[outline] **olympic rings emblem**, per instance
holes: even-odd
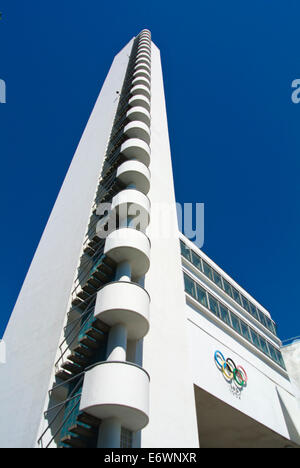
[[[226,380],[230,381],[234,380],[238,387],[242,388],[246,386],[248,378],[245,370],[240,366],[236,366],[234,362],[230,357],[226,359],[220,351],[215,351],[214,357],[216,364],[219,369],[223,374]]]

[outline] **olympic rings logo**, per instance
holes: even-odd
[[[226,380],[230,382],[233,380],[240,389],[244,388],[246,386],[248,378],[245,370],[240,366],[236,366],[233,360],[230,358],[225,359],[223,355],[220,351],[215,351],[214,358],[217,366],[222,372]]]

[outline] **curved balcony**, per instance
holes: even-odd
[[[129,362],[107,361],[98,364],[86,371],[82,391],[80,406],[80,411],[83,411],[99,419],[116,418],[121,422],[121,425],[132,431],[140,430],[147,425],[149,418],[149,376],[143,368]]]
[[[150,67],[151,65],[151,58],[150,54],[142,51],[138,51],[137,54],[136,59],[136,63],[141,59],[145,59],[149,65]]]
[[[147,86],[150,91],[151,85],[151,83],[149,79],[144,77],[135,77],[132,82],[132,86],[141,85]]]
[[[138,45],[137,52],[145,51],[143,52],[145,52],[151,56],[151,48],[150,44],[142,43]]]
[[[148,126],[149,128],[150,126],[151,119],[150,114],[144,107],[140,106],[135,106],[130,109],[126,114],[126,118],[130,121],[138,121],[142,122]]]
[[[145,48],[149,49],[150,52],[151,50],[151,41],[149,40],[144,39],[140,41],[138,45],[138,49],[137,50],[140,48]]]
[[[144,39],[151,40],[151,35],[147,33],[143,34],[142,33],[139,37],[139,39],[140,41]]]
[[[136,85],[132,87],[130,91],[131,95],[143,95],[149,99],[151,95],[149,90],[146,86],[142,85]]]
[[[130,138],[132,139],[127,140],[121,145],[120,152],[128,159],[132,159],[140,161],[148,167],[150,163],[150,150],[149,145],[142,140],[134,138]]]
[[[117,171],[116,178],[120,181],[127,186],[131,184],[131,183],[135,184],[137,190],[141,192],[145,195],[149,192],[150,186],[150,172],[148,168],[142,163],[138,161],[126,161],[119,166]]]
[[[137,52],[139,52],[143,51],[151,56],[151,47],[149,43],[148,44],[144,43],[139,43],[138,47],[137,48]]]
[[[151,75],[148,71],[144,69],[139,69],[141,70],[138,70],[133,73],[133,77],[135,78],[136,77],[144,77],[148,79],[150,83],[151,79]]]
[[[130,107],[134,107],[138,106],[139,107],[144,107],[149,113],[150,109],[150,100],[145,96],[141,94],[136,94],[129,99],[128,103]]]
[[[128,262],[131,267],[132,278],[140,278],[146,274],[150,265],[150,242],[147,236],[142,232],[132,228],[122,228],[112,232],[107,236],[104,251],[107,256],[118,264],[124,262]]]
[[[151,43],[151,37],[147,36],[141,36],[139,39],[139,45],[144,42],[145,42],[149,44]]]
[[[121,323],[126,326],[128,339],[133,340],[138,340],[144,337],[147,333],[149,329],[149,315],[150,297],[146,290],[136,283],[121,281],[112,282],[104,286],[97,294],[97,298],[94,313],[94,317],[100,320],[110,327]]]
[[[148,144],[150,143],[150,131],[149,127],[145,123],[138,121],[133,121],[129,123],[124,127],[124,134],[129,138],[138,138],[144,141]]]
[[[138,190],[134,189],[124,189],[114,196],[112,200],[111,209],[116,211],[121,219],[126,219],[130,216],[135,217],[137,222],[140,222],[143,230],[147,229],[150,219],[150,211],[151,207],[149,198]]]
[[[145,57],[138,57],[135,62],[136,66],[141,64],[145,64],[146,65],[151,69],[151,60],[150,62],[149,58]]]
[[[151,67],[145,63],[139,63],[135,65],[134,70],[135,71],[142,69],[145,69],[150,75],[151,73]]]

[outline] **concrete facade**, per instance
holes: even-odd
[[[79,144],[27,275],[4,336],[7,363],[0,366],[0,447],[194,448],[201,447],[300,447],[300,416],[295,387],[292,380],[297,381],[298,349],[284,352],[285,367],[280,354],[281,344],[269,312],[264,308],[178,230],[174,187],[160,53],[147,30],[142,30],[115,58]],[[121,211],[124,206],[138,209],[143,215],[144,226],[134,226],[132,213]],[[199,269],[181,250],[183,244],[201,260]],[[222,279],[222,287],[202,270],[204,263]],[[246,307],[227,294],[224,287],[226,281]],[[216,351],[232,360],[218,366]],[[228,323],[221,318],[221,303],[231,317]],[[103,201],[111,203],[107,213],[101,211]],[[200,289],[208,302],[200,303]],[[258,315],[250,314],[250,302]],[[108,225],[107,237],[100,237]],[[213,311],[212,303],[218,304],[218,311]],[[186,283],[187,276],[192,286],[190,291]],[[118,224],[109,226],[114,216]],[[233,327],[235,316],[240,328]],[[160,212],[166,206],[167,214]]]

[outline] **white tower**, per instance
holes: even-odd
[[[151,207],[164,203],[171,207],[170,222],[176,234],[176,211],[160,56],[159,50],[151,41],[150,31],[143,29],[115,58],[80,142],[34,257],[3,338],[6,344],[7,363],[0,368],[0,443],[2,447],[197,447],[198,441],[193,385],[188,365],[188,351],[185,321],[185,299],[178,237],[165,239],[153,234],[159,227],[159,218]],[[143,226],[136,226],[130,213],[137,209],[143,217]],[[118,224],[103,239],[103,233],[113,217]],[[110,204],[109,212],[103,212],[103,202]]]

